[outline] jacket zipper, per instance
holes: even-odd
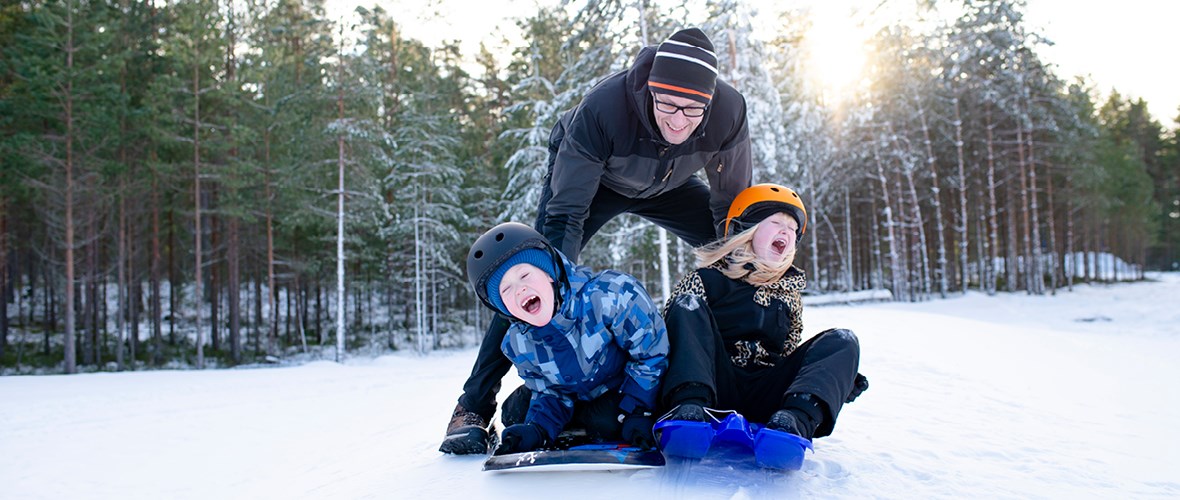
[[[660,182],[660,184],[666,184],[671,175],[674,169],[674,164],[669,163],[667,172]],[[661,160],[663,160],[669,148],[665,147],[660,150],[659,156],[660,155]]]

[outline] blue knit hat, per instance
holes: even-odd
[[[554,260],[551,254],[536,248],[526,248],[514,254],[503,262],[488,278],[486,287],[488,299],[501,313],[510,314],[500,297],[499,289],[501,280],[506,272],[516,264],[527,263],[532,265],[547,273],[552,280],[556,281],[556,276]]]

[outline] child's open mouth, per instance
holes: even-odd
[[[787,247],[787,242],[783,239],[775,239],[772,243],[772,249],[778,254],[783,254]]]
[[[529,297],[521,304],[521,308],[527,313],[531,314],[535,314],[539,312],[541,308],[541,302],[539,297],[534,295]]]

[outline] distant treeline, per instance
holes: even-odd
[[[640,46],[658,41],[682,25],[698,25],[713,37],[725,78],[746,95],[755,153],[755,181],[792,185],[807,203],[809,219],[798,260],[815,292],[888,289],[896,300],[925,300],[968,291],[1051,293],[1080,281],[1141,278],[1144,268],[1175,268],[1180,258],[1180,154],[1176,134],[1148,115],[1145,101],[1098,95],[1087,81],[1058,76],[1038,57],[1043,41],[1022,24],[1019,1],[963,1],[963,15],[927,32],[898,25],[875,34],[863,85],[838,101],[810,76],[803,35],[809,22],[805,12],[785,12],[773,39],[756,39],[747,5],[735,0],[708,0],[702,12],[649,7],[646,1],[593,1],[580,10],[544,9],[518,22],[527,41],[509,54],[463,54],[456,43],[435,49],[402,35],[397,14],[361,8],[347,25],[331,20],[319,1],[269,0],[225,1],[35,0],[0,4],[0,366],[65,371],[152,366],[225,366],[333,348],[341,299],[346,350],[431,349],[476,343],[488,317],[468,291],[461,263],[471,240],[504,219],[531,223],[545,170],[548,129],[603,76],[626,67]],[[674,280],[694,265],[690,248],[672,238],[664,254],[656,227],[626,216],[605,227],[583,254],[582,264],[619,269],[639,277],[659,301],[666,294],[662,273]],[[342,220],[344,296],[337,294],[337,227]],[[1111,255],[1132,265],[1115,269]]]

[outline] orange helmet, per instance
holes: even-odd
[[[725,222],[724,236],[727,237],[752,227],[776,212],[784,212],[796,219],[799,226],[797,237],[801,237],[806,228],[806,211],[803,203],[797,194],[791,189],[777,184],[763,183],[746,188],[736,196],[730,206]]]

